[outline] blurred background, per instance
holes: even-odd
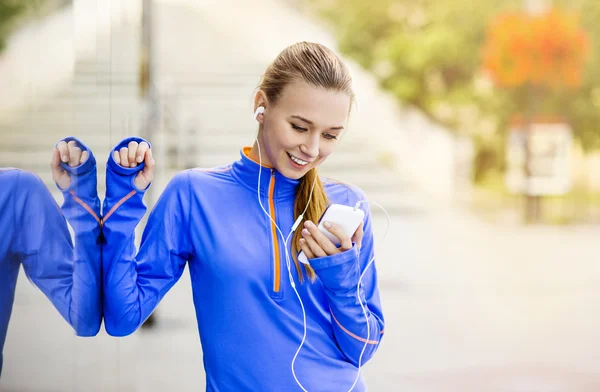
[[[238,160],[240,148],[253,142],[256,124],[252,118],[252,96],[267,65],[287,46],[301,40],[321,42],[341,54],[351,69],[358,102],[351,116],[349,130],[337,150],[323,165],[321,174],[356,184],[389,212],[392,222],[384,242],[386,215],[373,206],[380,286],[387,330],[378,354],[363,368],[370,391],[453,392],[600,392],[600,77],[600,2],[596,0],[436,0],[0,0],[0,166],[15,166],[35,172],[44,179],[60,204],[62,197],[51,180],[49,161],[54,144],[63,137],[74,135],[92,148],[98,162],[99,194],[103,200],[105,163],[112,145],[133,134],[151,140],[159,173],[145,199],[150,208],[174,172],[191,167],[210,167]],[[180,281],[163,300],[148,325],[127,338],[111,338],[103,332],[94,339],[78,338],[21,272],[5,349],[0,391],[199,391],[205,388],[202,359],[187,269]]]

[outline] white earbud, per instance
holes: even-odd
[[[254,119],[257,120],[258,115],[264,113],[265,108],[263,106],[259,106],[254,113]]]

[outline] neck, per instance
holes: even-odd
[[[259,133],[258,138],[260,142],[260,159],[259,156],[259,148],[257,140],[255,140],[253,146],[248,154],[250,159],[258,163],[262,161],[262,166],[265,167],[273,167],[273,166],[268,157],[265,150],[265,144],[262,137],[262,133]]]

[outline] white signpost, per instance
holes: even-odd
[[[507,168],[505,178],[506,186],[511,193],[533,196],[556,195],[563,195],[571,190],[571,157],[572,131],[569,125],[561,122],[553,123],[534,123],[529,124],[529,145],[530,149],[529,160],[530,177],[528,179],[526,170],[527,158],[526,150],[527,142],[527,131],[523,125],[516,125],[511,128],[507,141]]]

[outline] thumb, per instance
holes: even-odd
[[[53,151],[50,165],[51,167],[53,178],[56,182],[61,175],[63,171],[62,167],[61,166],[61,159],[60,152],[56,147]]]
[[[152,150],[148,149],[145,155],[145,157],[144,161],[145,165],[143,171],[145,176],[148,181],[149,182],[150,182],[154,179],[155,162],[152,155]]]
[[[134,181],[135,186],[139,189],[144,190],[147,188],[152,181],[154,176],[154,159],[152,158],[152,154],[151,150],[147,150],[144,159],[144,169],[138,173]]]
[[[68,188],[70,184],[70,176],[63,170],[61,165],[62,163],[60,151],[56,147],[52,153],[51,164],[50,163],[51,168],[53,181],[62,189]]]

